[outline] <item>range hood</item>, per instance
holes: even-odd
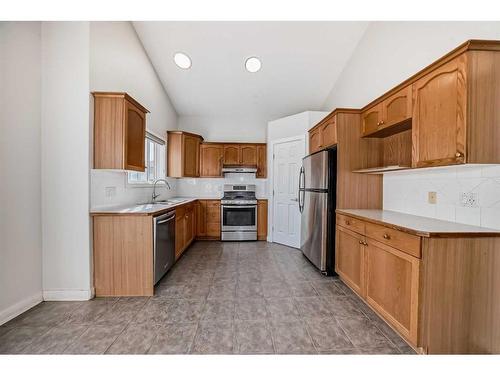
[[[225,173],[256,173],[257,171],[257,166],[251,166],[245,165],[247,166],[241,165],[223,165],[222,172]]]

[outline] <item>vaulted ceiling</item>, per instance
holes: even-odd
[[[325,100],[367,27],[367,22],[145,22],[133,22],[133,24],[179,116],[239,116],[265,118],[269,120],[307,110],[321,110]],[[192,58],[192,68],[185,70],[178,68],[173,61],[173,55],[181,50]],[[245,59],[256,55],[262,62],[262,69],[256,73],[249,73],[244,67]]]

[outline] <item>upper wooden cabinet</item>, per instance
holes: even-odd
[[[337,133],[336,116],[331,114],[326,117],[319,123],[309,130],[309,153],[313,153],[320,150],[325,149],[334,145],[337,144]]]
[[[222,165],[229,165],[257,166],[256,178],[267,178],[267,153],[266,144],[258,143],[229,143],[231,144],[206,142],[200,145],[200,177],[222,177]]]
[[[146,115],[149,111],[127,94],[123,93],[94,92],[94,169],[115,169],[139,171],[145,171],[145,145]]]
[[[420,167],[457,164],[464,163],[466,159],[465,155],[466,135],[465,131],[467,110],[467,88],[466,55],[463,54],[453,60],[426,75],[413,84],[415,102],[413,112],[413,167]]]
[[[381,103],[380,103],[366,110],[361,113],[362,129],[363,136],[368,135],[377,131],[381,123],[382,119],[382,107]]]
[[[167,131],[167,177],[196,177],[200,176],[200,160],[199,162],[200,145],[203,138],[200,136],[195,134],[179,131]]]
[[[398,131],[398,129],[390,130],[389,128],[410,120],[412,116],[412,86],[408,85],[377,104],[362,112],[362,116],[363,136],[378,136],[383,137]]]
[[[224,148],[223,145],[214,143],[202,143],[200,146],[200,177],[219,177],[222,175],[223,153]]]
[[[267,176],[267,149],[266,144],[256,145],[257,149],[257,170],[256,177],[259,178],[266,178]]]
[[[241,148],[239,145],[235,144],[225,144],[223,147],[224,150],[223,159],[224,164],[235,164],[235,165],[240,163],[241,153]]]

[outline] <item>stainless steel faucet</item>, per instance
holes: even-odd
[[[168,182],[164,179],[158,179],[154,182],[153,187],[152,198],[152,202],[154,203],[157,197],[161,195],[162,194],[157,194],[155,193],[156,185],[159,181],[163,181],[169,190],[171,189],[171,188]]]

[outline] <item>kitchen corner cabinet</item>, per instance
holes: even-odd
[[[258,200],[257,213],[257,239],[260,240],[267,240],[268,215],[268,201],[266,200]]]
[[[167,131],[167,177],[200,177],[200,145],[204,138],[196,134],[179,131]]]
[[[93,169],[115,169],[137,171],[145,171],[145,147],[146,115],[149,111],[126,93],[100,92],[93,92],[94,102],[94,158]]]
[[[319,123],[309,130],[309,153],[313,153],[320,150],[325,149],[337,144],[337,133],[336,116],[331,114],[326,117]]]
[[[221,177],[222,173],[223,155],[224,149],[223,145],[215,143],[202,143],[200,146],[200,177]]]
[[[177,260],[183,253],[195,238],[196,234],[195,203],[190,203],[179,207],[175,209],[176,214],[175,233],[176,233],[175,242],[175,259]]]

